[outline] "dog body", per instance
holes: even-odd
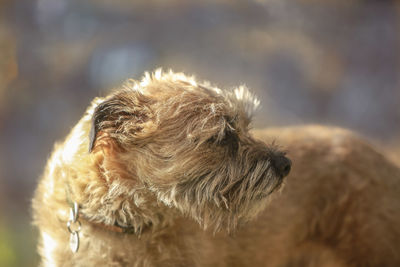
[[[243,233],[238,232],[237,241],[247,251],[254,251],[256,256],[248,254],[242,258],[252,259],[244,263],[248,266],[400,266],[400,212],[400,170],[381,153],[359,137],[346,130],[331,127],[313,126],[294,127],[258,130],[253,134],[266,142],[276,141],[288,148],[288,156],[293,160],[293,168],[281,193],[276,195],[258,218],[246,226]]]
[[[368,145],[344,130],[316,126],[312,127],[258,131],[253,132],[260,139],[269,142],[275,137],[285,147],[294,163],[293,170],[281,192],[277,191],[290,169],[290,162],[275,145],[268,145],[254,138],[249,132],[250,115],[259,102],[243,87],[227,92],[179,74],[156,72],[152,77],[148,75],[140,82],[130,81],[125,87],[102,99],[95,99],[82,118],[62,144],[57,144],[49,160],[33,200],[34,222],[40,230],[39,252],[42,258],[42,265],[51,266],[351,266],[395,266],[400,264],[400,258],[397,252],[400,247],[400,172],[396,167]]]

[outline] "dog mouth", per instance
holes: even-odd
[[[273,186],[267,186],[267,188],[261,192],[256,195],[255,198],[258,199],[263,199],[268,197],[273,193],[277,191],[282,187],[283,183],[284,176],[281,176],[275,183]]]
[[[281,175],[277,175],[269,165],[264,171],[259,174],[254,170],[258,168],[255,164],[243,177],[232,182],[228,185],[222,190],[220,192],[228,202],[235,201],[235,200],[241,202],[248,200],[255,199],[257,200],[268,197],[269,195],[278,190],[281,186],[284,180],[285,176]]]
[[[258,199],[267,197],[280,189],[283,183],[285,176],[283,175],[271,175],[270,171],[268,168],[258,179],[254,185],[254,190],[258,192],[254,197]]]

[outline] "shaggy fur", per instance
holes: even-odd
[[[180,74],[156,72],[151,76],[147,74],[140,82],[130,81],[106,98],[95,99],[82,118],[63,143],[57,144],[49,160],[33,200],[34,220],[40,231],[39,252],[44,266],[347,266],[395,266],[400,264],[400,258],[397,252],[400,247],[400,200],[400,171],[372,148],[343,130],[314,127],[255,133],[270,144],[273,136],[278,137],[278,141],[290,149],[290,157],[294,162],[294,169],[280,195],[277,191],[290,167],[289,162],[274,145],[268,146],[252,137],[249,132],[250,117],[259,102],[242,86],[232,91],[224,91]],[[82,224],[80,250],[74,255],[69,248],[69,233],[66,226],[72,201],[80,205],[79,219]]]

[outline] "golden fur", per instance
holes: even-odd
[[[152,75],[148,74],[139,82],[131,80],[107,97],[95,99],[63,143],[56,144],[39,184],[33,201],[34,221],[40,231],[39,252],[44,266],[385,266],[396,266],[400,264],[398,250],[400,246],[400,171],[366,143],[343,130],[315,126],[254,132],[258,138],[271,143],[274,137],[289,150],[289,157],[294,162],[293,169],[281,193],[277,191],[287,173],[287,163],[284,170],[278,168],[276,162],[285,160],[284,154],[274,145],[268,145],[254,138],[249,132],[250,117],[259,102],[243,86],[228,92],[205,83],[199,84],[192,78],[180,74],[157,71]],[[79,233],[81,241],[79,251],[74,254],[69,248],[69,233],[66,226],[72,201],[79,204],[82,229]],[[114,229],[131,229],[130,233],[120,233]]]

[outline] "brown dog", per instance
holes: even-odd
[[[35,223],[41,232],[39,249],[43,265],[78,266],[350,266],[395,266],[400,263],[400,258],[397,252],[400,246],[399,212],[400,172],[380,154],[345,131],[315,127],[279,131],[275,134],[290,150],[295,169],[282,193],[276,192],[291,167],[290,161],[273,145],[268,146],[252,137],[248,129],[252,113],[259,102],[243,87],[225,92],[206,84],[200,84],[184,75],[157,71],[153,76],[147,75],[141,82],[129,81],[124,88],[103,99],[95,99],[83,117],[64,142],[55,147],[33,201]],[[268,141],[270,135],[266,132],[256,133]],[[257,220],[251,221],[269,203]]]

